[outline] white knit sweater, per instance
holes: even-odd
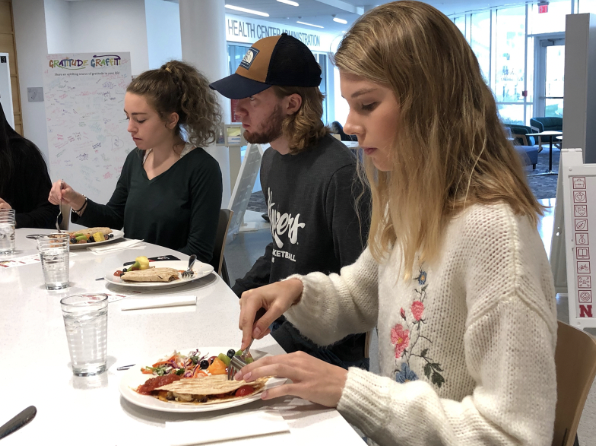
[[[557,327],[555,293],[549,264],[539,235],[527,218],[516,216],[508,205],[475,205],[453,220],[447,229],[442,254],[434,264],[416,265],[411,280],[401,280],[401,251],[394,249],[387,261],[378,265],[367,249],[354,264],[342,269],[340,275],[315,273],[299,277],[305,285],[301,301],[287,312],[286,316],[306,336],[321,345],[328,345],[351,333],[365,332],[378,327],[381,376],[351,367],[337,410],[380,445],[551,445],[556,399],[556,382],[554,356]]]

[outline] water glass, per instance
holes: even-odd
[[[69,286],[69,233],[57,233],[37,238],[38,249],[43,270],[46,287],[49,290],[56,290],[65,288]]]
[[[107,328],[108,296],[104,294],[83,294],[70,296],[60,299],[73,372],[77,376],[93,376],[106,371],[107,351]]]
[[[3,209],[0,212],[0,254],[9,254],[15,252],[15,227],[16,223],[15,218],[15,211],[12,209],[9,210]]]

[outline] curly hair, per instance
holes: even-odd
[[[302,100],[302,104],[299,110],[295,113],[285,118],[282,124],[282,133],[288,138],[290,151],[292,153],[296,153],[308,147],[315,145],[318,140],[326,135],[330,131],[324,125],[321,119],[323,112],[323,101],[324,97],[318,87],[302,87],[280,86],[272,86],[273,90],[276,96],[281,99],[292,94],[297,94],[301,96]]]
[[[194,67],[186,63],[174,60],[168,62],[159,69],[151,70],[142,73],[129,84],[127,92],[143,96],[162,118],[167,115],[174,112],[179,115],[179,120],[175,130],[176,135],[180,135],[184,130],[188,142],[196,146],[206,146],[216,141],[218,127],[222,117],[220,106],[214,91],[209,88],[209,80]]]

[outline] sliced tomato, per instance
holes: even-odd
[[[248,385],[244,385],[236,390],[235,395],[239,397],[249,395],[253,393],[254,392],[254,388],[252,386]]]

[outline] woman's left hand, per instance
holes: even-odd
[[[275,376],[281,378],[289,378],[292,382],[267,390],[260,397],[265,400],[288,395],[296,396],[329,407],[336,407],[341,397],[347,377],[347,370],[324,362],[303,352],[297,352],[289,354],[276,356],[268,356],[249,364],[236,374],[236,379],[251,382],[261,377],[268,376]]]
[[[9,210],[13,208],[5,201],[1,198],[0,199],[0,210]]]

